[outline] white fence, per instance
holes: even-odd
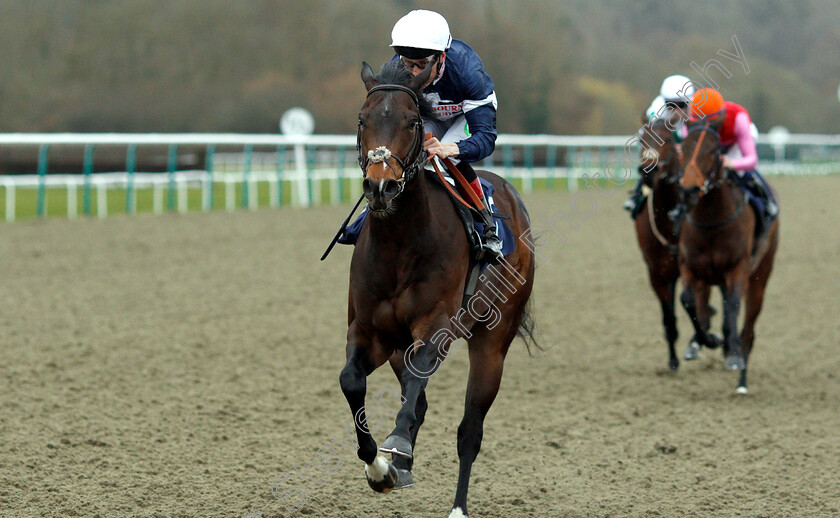
[[[355,135],[320,135],[301,137],[273,135],[219,134],[0,134],[0,173],[4,173],[3,160],[12,151],[27,158],[32,170],[29,174],[0,175],[5,221],[14,221],[25,204],[22,199],[35,200],[34,214],[44,217],[48,214],[47,200],[56,200],[55,191],[60,190],[68,218],[82,214],[108,216],[109,198],[122,197],[126,213],[137,212],[137,192],[151,191],[152,212],[223,209],[234,210],[238,207],[255,209],[263,203],[273,207],[288,203],[297,206],[348,201],[359,196],[361,189],[361,175],[356,162]],[[579,179],[605,169],[627,167],[627,157],[634,159],[637,154],[628,136],[503,135],[498,137],[495,153],[480,165],[518,183],[525,193],[537,187],[577,189]],[[766,134],[759,137],[760,170],[765,174],[806,175],[840,173],[840,135],[801,135],[789,135],[784,142],[773,141]],[[125,161],[112,172],[95,172],[94,148],[124,149]],[[138,149],[163,148],[160,153],[167,163],[164,172],[146,172],[136,159]],[[84,174],[63,174],[61,165],[51,165],[51,155],[58,150],[63,153],[73,149],[79,156],[76,168]],[[183,149],[200,150],[203,159],[192,170],[179,167],[179,154]],[[200,202],[190,204],[190,192],[200,191]]]

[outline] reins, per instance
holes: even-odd
[[[722,164],[722,159],[719,151],[717,152],[714,168],[699,189],[702,194],[706,194],[711,190],[721,185],[726,178],[726,174],[720,174],[723,169]],[[700,170],[696,163],[696,159],[702,144],[703,140],[707,133],[713,134],[719,143],[719,136],[716,130],[707,125],[702,126],[696,126],[688,130],[688,134],[698,131],[703,131],[698,141],[691,159],[687,165],[693,165],[695,169]],[[714,181],[712,177],[717,177]]]
[[[645,185],[643,191],[647,198],[647,209],[649,225],[654,235],[661,245],[667,249],[673,254],[678,253],[678,246],[667,239],[658,228],[655,220],[654,199],[655,188]],[[673,137],[669,137],[671,144],[670,152],[667,157],[655,166],[657,170],[650,183],[654,184],[658,176],[660,182],[664,182],[672,185],[678,181],[678,177],[671,176],[669,169],[673,160],[679,156],[676,143],[673,141]]]
[[[654,190],[651,188],[648,198],[648,205],[647,209],[650,226],[654,235],[661,244],[674,254],[678,252],[678,246],[675,244],[670,242],[659,230],[656,224],[654,214]]]

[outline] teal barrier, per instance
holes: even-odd
[[[83,212],[86,216],[90,216],[92,213],[91,188],[91,176],[93,172],[94,162],[94,145],[90,144],[86,144],[84,149],[83,164],[84,185],[83,200]]]
[[[167,205],[170,212],[175,210],[175,185],[176,187],[175,173],[177,166],[177,156],[178,144],[169,144],[168,149],[167,169],[169,176],[168,202]]]
[[[136,214],[136,197],[134,187],[134,178],[136,166],[136,155],[137,147],[134,143],[127,146],[126,155],[126,169],[128,176],[126,184],[126,214]]]
[[[214,181],[214,158],[216,146],[213,144],[208,144],[206,148],[205,157],[205,169],[208,175],[206,186],[203,190],[204,194],[203,204],[203,208],[206,212],[212,210],[214,206],[214,194],[213,189]]]
[[[253,152],[253,145],[248,144],[244,146],[243,152],[244,156],[243,175],[242,191],[241,208],[250,208],[251,204],[251,196],[254,196],[255,201],[259,193],[250,193],[251,181],[251,171]]]
[[[214,191],[218,183],[226,184],[224,192],[230,209],[240,206],[253,209],[261,205],[259,186],[267,182],[269,204],[273,207],[285,205],[291,187],[293,204],[304,206],[325,202],[342,203],[357,196],[362,185],[346,164],[355,136],[284,137],[275,135],[43,134],[0,134],[0,151],[6,152],[7,145],[20,154],[19,148],[37,148],[36,174],[0,176],[4,187],[0,192],[6,201],[5,213],[8,220],[16,219],[18,207],[27,207],[20,214],[45,218],[49,213],[50,189],[61,189],[67,193],[67,215],[74,218],[79,212],[89,216],[94,212],[93,188],[97,187],[99,215],[107,215],[109,190],[125,187],[125,214],[134,214],[142,210],[188,210],[190,195],[198,183],[202,190],[202,211],[216,209]],[[610,168],[623,168],[635,175],[635,164],[624,161],[638,156],[638,146],[630,139],[622,137],[571,137],[540,135],[499,135],[495,153],[483,159],[481,168],[501,174],[526,192],[534,188],[563,188],[575,192],[582,174],[593,176]],[[793,135],[782,148],[762,136],[759,140],[760,168],[766,175],[819,175],[840,173],[840,135]],[[104,174],[95,174],[94,157],[97,146],[110,148],[125,145],[125,168]],[[66,157],[73,153],[57,153],[56,146],[63,150],[72,145],[82,150],[82,178],[71,174],[50,174],[49,168],[68,165]],[[167,173],[142,172],[141,145],[162,148]],[[180,154],[199,145],[205,161],[192,170],[178,170],[182,163]],[[83,177],[83,206],[76,207],[75,192]],[[221,145],[240,151],[220,153],[216,148]],[[152,198],[138,196],[141,191],[153,191]],[[163,194],[168,184],[168,200],[164,203]],[[242,174],[218,174],[223,171],[238,172]],[[235,196],[241,187],[241,199]]]
[[[48,167],[49,153],[49,144],[43,144],[39,147],[38,164],[37,168],[38,180],[37,211],[38,216],[42,218],[46,218],[46,176]]]

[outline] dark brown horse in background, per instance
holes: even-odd
[[[748,358],[754,342],[754,326],[762,306],[765,288],[772,269],[779,238],[779,219],[775,220],[759,240],[755,240],[756,215],[749,208],[746,196],[727,175],[735,173],[723,167],[718,132],[721,121],[714,125],[699,123],[690,127],[688,136],[682,144],[685,163],[684,170],[680,183],[687,208],[687,217],[682,226],[680,240],[680,272],[684,287],[681,300],[695,327],[697,343],[701,346],[714,346],[714,339],[708,334],[710,313],[708,302],[710,286],[720,286],[723,298],[723,338],[727,369],[740,370],[740,378],[736,392],[743,395],[748,392],[746,379]],[[746,315],[740,338],[736,330],[742,297],[746,297]]]
[[[467,516],[467,488],[472,465],[481,447],[484,418],[498,392],[507,350],[516,335],[533,338],[527,306],[533,283],[535,262],[532,250],[520,244],[500,266],[491,266],[480,279],[476,294],[462,310],[466,279],[471,267],[468,243],[462,223],[444,189],[427,179],[424,169],[422,110],[429,109],[419,93],[431,74],[432,64],[414,78],[397,63],[387,63],[377,77],[365,62],[361,76],[369,93],[359,115],[358,149],[369,213],[354,250],[350,270],[346,364],[340,375],[340,384],[355,419],[359,458],[365,462],[368,482],[377,492],[413,485],[412,467],[415,442],[427,408],[425,390],[429,378],[448,353],[450,343],[457,338],[467,338],[470,364],[464,416],[458,429],[457,444],[460,465],[457,489],[450,516]],[[378,454],[377,445],[365,423],[366,376],[388,360],[401,384],[403,404],[396,417],[396,427],[379,449],[392,455],[393,464]],[[495,198],[499,211],[508,215],[513,235],[521,236],[530,226],[527,210],[510,183],[491,173],[479,172],[495,186]]]
[[[642,210],[635,218],[635,228],[638,242],[648,269],[650,282],[660,302],[664,329],[669,351],[669,369],[676,370],[680,366],[674,346],[678,336],[675,311],[675,285],[679,276],[678,253],[678,239],[668,213],[680,203],[679,176],[681,169],[681,157],[678,144],[674,141],[673,132],[664,119],[657,118],[649,121],[644,117],[644,125],[640,134],[641,156],[639,169],[647,199]]]

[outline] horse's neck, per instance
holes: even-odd
[[[697,221],[701,222],[718,221],[731,215],[738,209],[738,205],[740,200],[738,187],[730,180],[725,180],[718,186],[708,191],[698,202],[692,210],[692,217]]]
[[[371,238],[379,247],[394,248],[402,250],[424,238],[430,231],[431,216],[428,187],[424,171],[420,170],[415,178],[394,201],[396,209],[394,213],[383,219],[371,218],[370,227]]]
[[[677,236],[673,230],[673,226],[668,213],[680,203],[679,190],[679,185],[675,182],[669,182],[664,179],[660,179],[656,184],[653,193],[653,204],[654,218],[657,228],[673,241],[677,241]],[[671,176],[676,171],[669,170],[666,178]]]
[[[670,182],[663,178],[658,181],[654,190],[654,207],[658,211],[663,210],[667,211],[675,207],[680,202],[679,193],[679,186],[677,182]],[[669,170],[666,178],[671,178],[675,171]]]

